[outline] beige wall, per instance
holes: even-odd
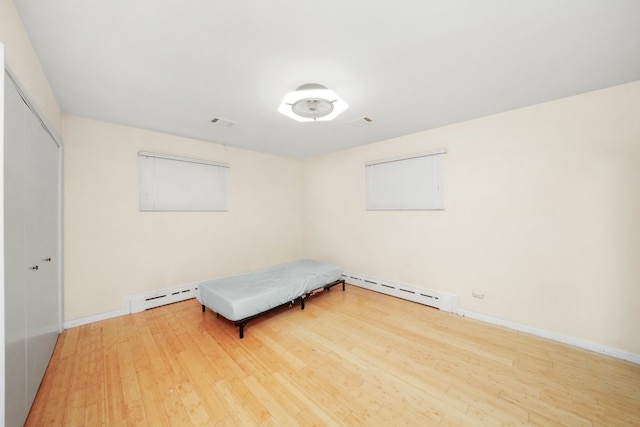
[[[298,161],[204,142],[64,115],[63,136],[65,143],[65,321],[121,309],[128,295],[185,284],[297,259],[302,256],[302,164]],[[139,212],[139,151],[148,151],[229,163],[228,212]]]
[[[46,117],[47,121],[60,133],[62,113],[42,69],[39,61],[18,15],[12,0],[0,0],[0,43],[5,44],[5,59],[10,70]]]
[[[633,353],[640,354],[640,261],[640,82],[620,86],[311,159],[305,161],[304,209],[305,247],[306,255],[340,263],[344,269],[386,279],[459,294],[460,308]],[[446,147],[445,211],[370,212],[365,210],[365,162],[372,160]],[[486,295],[484,300],[472,298],[472,290]]]

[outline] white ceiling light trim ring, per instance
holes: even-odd
[[[300,122],[323,121],[328,121],[333,119],[343,112],[348,108],[348,104],[333,91],[321,85],[312,83],[299,86],[297,90],[286,94],[278,109],[279,112],[288,117]]]

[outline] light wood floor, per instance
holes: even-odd
[[[597,426],[640,425],[640,366],[435,310],[424,306],[347,285],[345,293],[337,288],[313,297],[302,312],[297,305],[249,323],[243,340],[238,339],[238,329],[192,300],[67,330],[61,335],[26,426],[173,425],[269,426],[292,425],[368,426],[431,425],[542,425]]]

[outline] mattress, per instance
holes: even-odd
[[[197,298],[199,302],[219,314],[232,321],[242,320],[294,300],[304,294],[324,286],[341,278],[341,267],[333,264],[309,260],[299,260],[292,262],[258,270],[248,273],[209,280],[199,283]]]

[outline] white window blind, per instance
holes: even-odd
[[[146,152],[140,152],[140,211],[227,211],[227,176],[229,167],[227,164]]]
[[[444,160],[446,149],[422,153],[370,162],[366,163],[367,210],[433,210],[444,209]]]

